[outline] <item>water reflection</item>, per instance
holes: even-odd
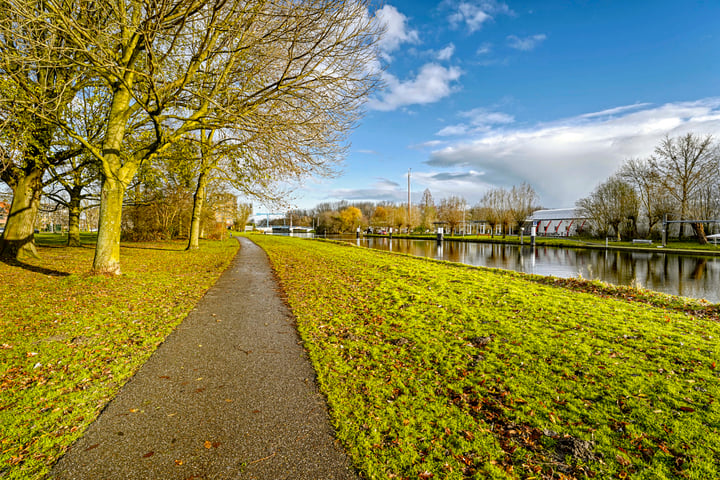
[[[467,264],[512,270],[535,274],[569,278],[581,276],[587,279],[597,279],[622,286],[637,283],[652,290],[694,298],[703,298],[714,303],[720,302],[720,258],[685,256],[661,253],[631,252],[542,247],[535,248],[506,245],[454,242],[448,241],[438,244],[434,241],[379,238],[352,239],[356,244],[376,249],[391,251]]]

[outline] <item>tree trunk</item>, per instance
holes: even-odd
[[[70,247],[81,247],[80,236],[80,225],[79,227],[81,210],[80,205],[80,198],[71,198],[68,210],[68,238],[67,245]]]
[[[708,242],[703,224],[698,222],[692,222],[691,225],[697,237],[699,245],[704,245],[708,244]]]
[[[114,91],[107,122],[107,129],[103,145],[102,172],[102,180],[98,234],[92,272],[98,274],[120,275],[120,246],[122,211],[125,190],[136,173],[140,165],[140,160],[126,158],[123,165],[120,153],[122,149],[126,131],[126,123],[130,114],[129,106],[132,98],[131,90],[134,78],[134,73],[127,72],[123,82],[118,82],[118,89]]]
[[[122,181],[111,177],[104,177],[102,185],[97,244],[93,264],[93,273],[120,275],[120,244],[122,209],[123,200],[126,186]]]
[[[620,224],[619,222],[613,222],[611,225],[615,233],[615,236],[617,241],[621,241]]]
[[[207,173],[203,171],[199,174],[196,191],[193,198],[193,209],[191,221],[191,225],[187,250],[199,249],[199,242],[202,211],[205,199],[207,182]]]
[[[680,241],[684,238],[685,234],[685,231],[686,223],[680,223],[679,225],[679,229],[678,240]],[[683,201],[681,205],[680,220],[685,220],[685,202]]]
[[[13,190],[13,198],[4,233],[0,242],[0,256],[7,258],[19,260],[26,258],[39,258],[34,241],[34,230],[42,192],[42,178],[44,170],[40,168],[34,168],[30,172],[17,178]]]

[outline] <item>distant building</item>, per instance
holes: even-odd
[[[232,226],[237,215],[237,196],[227,193],[218,193],[210,196],[209,202],[214,213],[216,222],[224,225],[227,227]]]
[[[526,221],[531,227],[534,223],[537,227],[536,234],[539,236],[572,236],[576,235],[585,228],[589,219],[581,215],[578,209],[569,208],[563,209],[556,209],[536,210]]]
[[[4,202],[0,202],[0,226],[4,228],[5,224],[7,223],[7,219],[9,214],[10,206],[8,203]]]
[[[44,231],[57,232],[66,231],[68,228],[68,209],[62,205],[47,203],[41,203],[39,209],[35,227]]]

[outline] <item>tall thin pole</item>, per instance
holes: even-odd
[[[408,173],[408,226],[410,222],[411,210],[411,168],[409,168]]]

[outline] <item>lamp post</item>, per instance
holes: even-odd
[[[410,233],[411,215],[411,168],[409,168],[408,171],[408,201],[407,218],[408,230],[408,234]]]

